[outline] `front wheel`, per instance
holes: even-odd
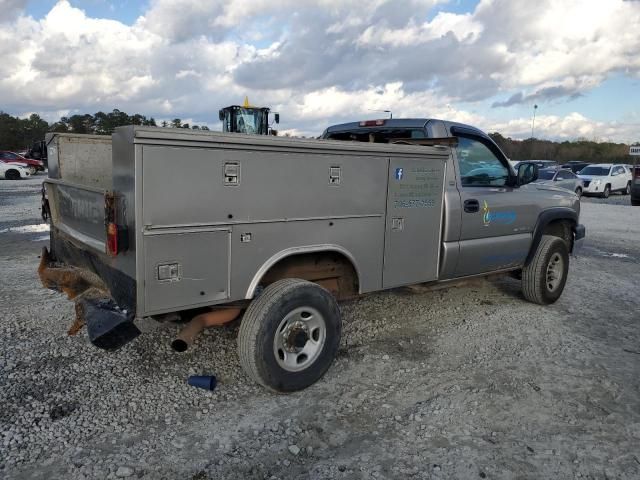
[[[549,235],[543,235],[532,260],[522,271],[522,291],[525,298],[531,302],[543,305],[554,303],[561,295],[567,280],[569,263],[568,247],[564,240],[558,237]]]
[[[313,384],[323,376],[333,362],[339,346],[341,334],[341,318],[338,305],[334,297],[325,289],[314,283],[298,279],[284,279],[270,285],[250,304],[243,317],[238,336],[238,347],[240,362],[247,374],[257,382],[276,392],[290,392],[303,389]]]
[[[623,191],[623,195],[629,195],[631,192],[631,182],[628,182],[624,190]]]
[[[606,185],[604,190],[601,196],[606,199],[609,197],[611,189],[609,185]]]
[[[582,193],[582,188],[578,187],[579,188],[576,188],[575,192],[579,199],[580,197],[581,199]]]
[[[35,175],[37,172],[36,168],[32,166],[28,166],[30,167],[28,169],[31,176]]]

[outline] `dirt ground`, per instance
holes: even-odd
[[[145,321],[142,336],[116,353],[108,353],[90,346],[85,331],[71,338],[65,334],[73,318],[73,305],[61,295],[41,288],[36,275],[39,251],[47,242],[47,231],[39,217],[39,177],[18,183],[0,180],[0,478],[42,478],[244,479],[529,478],[640,478],[640,209],[591,199],[582,203],[582,221],[587,227],[587,242],[580,256],[573,258],[565,292],[556,304],[545,308],[523,301],[516,279],[480,280],[461,287],[430,292],[402,289],[367,296],[343,305],[344,337],[337,361],[321,381],[305,391],[285,396],[271,394],[250,382],[238,365],[235,340],[238,324],[206,332],[186,354],[173,353],[168,345],[180,326]],[[218,375],[219,385],[213,393],[187,386],[186,377],[195,373]]]

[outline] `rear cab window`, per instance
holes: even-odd
[[[425,130],[416,128],[414,129],[360,129],[348,131],[331,132],[327,134],[326,138],[334,140],[367,142],[380,143],[389,143],[396,140],[405,139],[420,139],[427,138]]]

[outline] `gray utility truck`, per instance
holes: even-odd
[[[44,181],[51,213],[51,246],[43,252],[39,273],[45,286],[66,292],[76,303],[77,319],[70,332],[75,333],[85,322],[91,342],[105,348],[117,348],[139,334],[134,320],[144,317],[163,319],[194,316],[172,345],[183,351],[203,327],[229,322],[242,313],[238,342],[240,362],[250,377],[274,391],[285,392],[304,389],[326,373],[340,345],[341,319],[337,301],[362,294],[412,284],[445,282],[498,272],[513,272],[522,279],[524,298],[543,305],[558,300],[567,279],[569,256],[585,235],[579,220],[579,200],[573,192],[531,183],[536,177],[536,166],[525,165],[516,173],[492,141],[476,128],[444,123],[428,138],[398,139],[405,144],[345,142],[137,127],[118,127],[111,138],[58,134],[48,136],[49,178]]]

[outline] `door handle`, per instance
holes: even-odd
[[[479,205],[479,201],[475,199],[464,200],[464,211],[468,213],[474,213],[478,212],[480,208]]]

